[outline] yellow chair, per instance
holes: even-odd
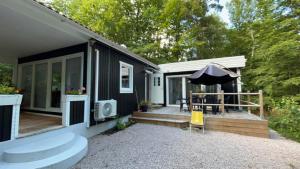
[[[192,126],[198,126],[202,127],[203,134],[204,132],[204,119],[203,112],[199,111],[192,111],[192,113],[190,125],[190,134],[192,130]]]

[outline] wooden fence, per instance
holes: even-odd
[[[190,110],[193,110],[193,106],[220,106],[221,108],[222,113],[225,113],[225,106],[238,107],[247,107],[248,109],[248,113],[251,113],[251,108],[255,107],[259,108],[260,116],[263,120],[264,116],[263,101],[263,94],[262,90],[260,90],[256,93],[250,93],[249,91],[245,93],[224,93],[223,89],[220,93],[192,93],[192,91],[191,90],[189,94]],[[207,96],[210,95],[214,95],[220,98],[220,103],[193,103],[193,96],[197,96],[202,97]],[[238,103],[236,104],[227,104],[223,101],[226,99],[224,99],[226,95],[237,96],[238,96]],[[251,102],[250,96],[257,96],[258,98],[258,103]],[[247,96],[247,100],[241,100],[242,96]]]

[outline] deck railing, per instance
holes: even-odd
[[[225,113],[225,106],[238,107],[247,107],[248,109],[248,113],[251,113],[251,108],[255,107],[259,108],[260,116],[260,118],[264,118],[263,98],[263,94],[262,90],[257,91],[259,92],[253,93],[248,92],[250,91],[243,93],[224,93],[224,91],[222,89],[220,93],[192,93],[192,91],[190,91],[189,96],[190,110],[194,109],[193,108],[193,106],[220,106],[221,108],[221,112],[224,113]],[[220,103],[193,103],[193,96],[198,96],[203,97],[208,95],[212,95],[216,96],[220,99]],[[238,96],[238,103],[236,104],[226,104],[225,101],[225,95]],[[258,102],[259,103],[251,102],[251,96],[257,96],[258,98]],[[247,100],[241,100],[242,96],[246,96]]]

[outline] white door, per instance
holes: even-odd
[[[151,81],[151,102],[155,104],[163,104],[164,102],[164,88],[163,90],[164,84],[163,77],[163,73],[159,73],[161,72],[152,74]]]

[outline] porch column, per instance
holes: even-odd
[[[237,92],[240,93],[242,92],[242,86],[241,77],[241,73],[240,69],[237,69],[237,73],[239,77],[237,79]],[[241,101],[240,103],[241,99],[241,97],[238,93],[238,102],[240,106]],[[239,107],[238,106],[239,110],[242,110],[242,107],[239,106]]]

